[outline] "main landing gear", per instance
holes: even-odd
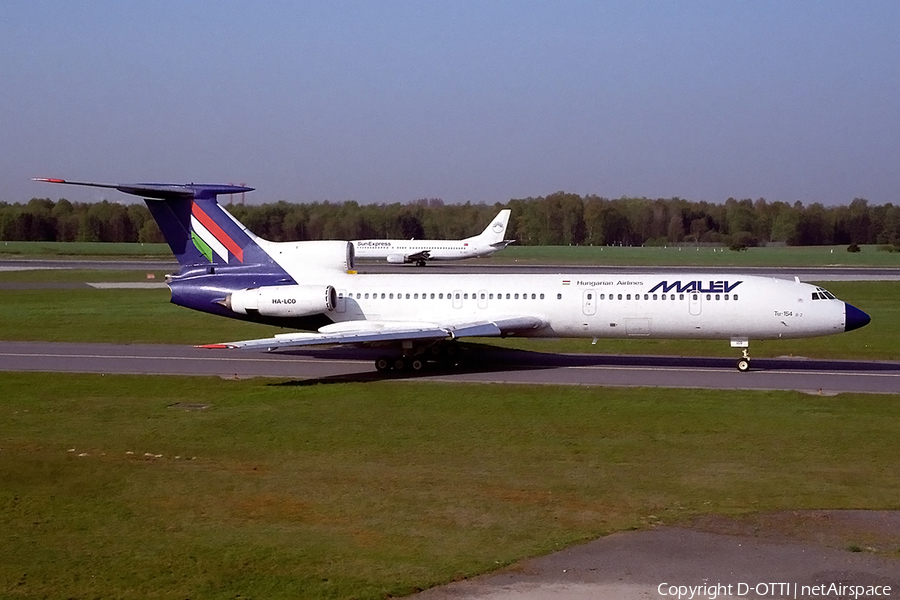
[[[401,355],[381,355],[375,361],[375,367],[377,371],[384,373],[391,371],[404,372],[420,372],[427,368],[429,363],[435,363],[444,365],[451,364],[458,364],[459,354],[459,349],[455,343],[448,342],[422,347],[405,349],[405,353]]]
[[[385,372],[393,370],[398,371],[420,372],[426,367],[426,361],[418,357],[413,357],[401,356],[393,357],[384,355],[377,358],[375,362],[376,369],[380,372]]]

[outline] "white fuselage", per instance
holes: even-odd
[[[845,330],[844,302],[834,299],[813,299],[819,287],[798,282],[767,277],[676,273],[662,271],[657,274],[623,275],[530,274],[522,275],[397,275],[333,273],[321,282],[337,289],[337,306],[328,316],[335,321],[384,321],[454,323],[480,322],[527,316],[540,319],[545,325],[523,335],[538,337],[577,337],[618,338],[622,337],[752,339],[790,338],[832,334]]]
[[[407,257],[427,253],[427,260],[435,260],[446,261],[487,256],[493,253],[499,248],[488,244],[480,244],[472,240],[358,240],[352,242],[356,258],[370,260],[389,260],[396,257],[392,262],[403,263]]]

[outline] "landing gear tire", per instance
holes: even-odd
[[[737,368],[740,372],[746,372],[750,370],[750,360],[747,358],[739,358],[736,364]]]
[[[416,358],[412,358],[414,359],[409,360],[408,364],[410,370],[414,372],[418,372],[422,371],[425,367],[426,363],[422,359]]]
[[[377,371],[382,372],[386,372],[391,370],[393,361],[390,357],[386,356],[380,356],[375,361],[375,367]]]
[[[407,365],[407,362],[404,357],[398,357],[393,359],[392,364],[392,368],[397,371],[401,371],[405,369]]]

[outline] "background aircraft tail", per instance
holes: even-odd
[[[494,245],[503,242],[511,212],[510,209],[502,209],[498,214],[488,225],[481,234],[468,239],[476,240],[480,243],[490,245]]]

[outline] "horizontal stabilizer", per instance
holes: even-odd
[[[241,193],[253,191],[251,187],[220,184],[193,184],[149,183],[115,184],[72,181],[55,178],[33,178],[34,181],[91,187],[115,189],[122,192],[146,198],[165,199],[207,199],[222,195]]]

